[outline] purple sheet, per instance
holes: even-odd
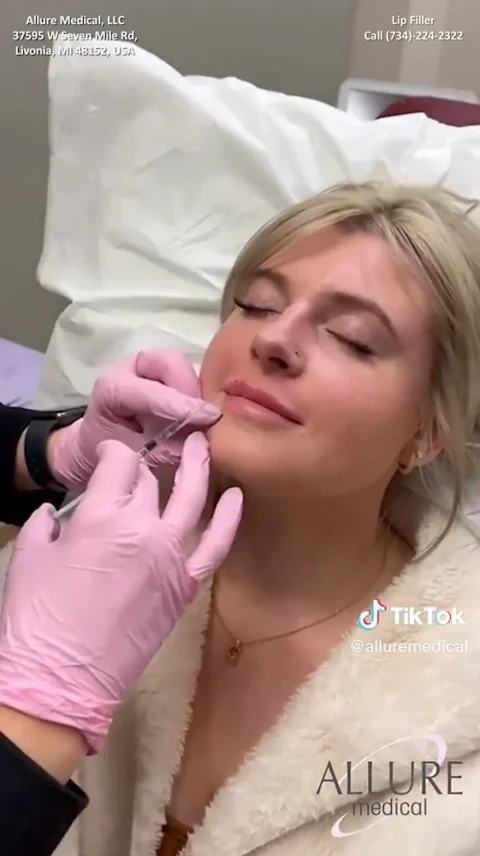
[[[44,355],[40,352],[0,338],[0,403],[18,406],[30,406],[38,386],[42,369]]]

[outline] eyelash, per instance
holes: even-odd
[[[363,343],[349,339],[331,331],[327,331],[339,342],[355,354],[359,358],[366,361],[371,360],[376,356],[373,350]],[[247,315],[255,317],[262,317],[275,311],[264,307],[259,307],[242,301],[234,297],[233,303]]]
[[[259,317],[273,312],[273,310],[266,308],[262,307],[258,307],[252,304],[246,303],[242,301],[237,298],[234,298],[234,304],[243,311],[246,315],[250,315]]]
[[[330,331],[327,331],[342,344],[354,351],[357,356],[366,361],[371,360],[376,356],[373,350],[363,343],[348,339]]]

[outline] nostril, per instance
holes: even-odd
[[[277,367],[283,369],[287,369],[289,365],[287,361],[281,357],[277,356],[272,356],[269,358],[269,362],[272,363]]]

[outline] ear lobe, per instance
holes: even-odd
[[[398,464],[398,469],[401,474],[406,475],[412,473],[415,469],[419,469],[431,463],[440,455],[444,448],[444,444],[440,441],[440,435],[435,432],[431,431],[413,440],[403,452]]]
[[[422,467],[432,463],[444,450],[445,446],[444,438],[436,423],[432,423],[428,430],[424,430],[421,435],[417,440],[415,448],[416,450],[416,461],[414,466]]]
[[[433,446],[429,446],[427,450],[419,449],[416,454],[414,460],[412,469],[421,468],[431,463],[440,455],[443,450],[443,446],[439,444],[437,447]]]

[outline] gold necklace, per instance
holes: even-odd
[[[232,638],[233,642],[229,645],[226,655],[226,661],[229,665],[233,666],[237,665],[245,648],[254,645],[262,644],[295,635],[308,629],[314,626],[322,624],[347,610],[368,593],[378,580],[382,574],[384,569],[387,555],[388,539],[388,529],[387,532],[379,574],[366,590],[345,605],[339,608],[327,615],[292,630],[259,639],[251,640],[243,642],[236,637],[231,631],[227,625],[218,609],[216,594],[216,586],[214,586],[213,595],[213,605],[214,611],[227,634]]]

